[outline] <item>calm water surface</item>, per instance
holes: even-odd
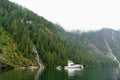
[[[60,70],[60,71],[55,69],[51,69],[39,70],[20,70],[16,69],[7,71],[0,71],[0,80],[120,80],[120,70],[118,69],[109,69],[105,68],[101,69],[100,68],[98,69],[86,69],[82,70],[76,69],[71,69],[66,71],[64,70]]]

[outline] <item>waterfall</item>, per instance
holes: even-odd
[[[36,54],[36,59],[39,65],[39,67],[43,69],[44,68],[44,64],[43,66],[42,62],[41,58],[40,58],[37,50],[34,44],[33,49],[33,50]]]
[[[109,56],[110,57],[115,61],[117,62],[119,69],[120,67],[120,63],[116,57],[113,53],[107,41],[105,40],[104,40],[107,47],[109,51],[108,50]]]

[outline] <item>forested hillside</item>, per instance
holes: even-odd
[[[16,42],[14,42],[12,38],[9,34],[10,33],[7,33],[0,25],[0,67],[5,67],[3,68],[7,67],[5,68],[9,67],[13,68],[11,67],[15,67],[20,66],[18,67],[27,66],[31,66],[29,65],[33,66],[37,66],[37,62],[36,64],[35,60],[31,60],[24,58],[22,54],[19,54],[22,52],[18,50]]]
[[[79,34],[68,32],[67,32],[59,25],[53,23],[36,14],[29,10],[14,3],[10,2],[7,0],[0,0],[0,46],[0,60],[2,63],[3,61],[5,65],[12,65],[14,68],[14,65],[19,66],[27,66],[38,65],[36,60],[35,57],[35,53],[33,50],[34,46],[35,46],[39,54],[39,56],[42,60],[43,64],[50,67],[54,66],[54,67],[59,65],[63,66],[67,64],[67,60],[71,60],[75,62],[76,63],[80,63],[84,65],[85,66],[107,66],[112,65],[113,67],[116,63],[115,61],[103,54],[99,54],[100,52],[95,51],[88,45],[86,45],[86,42],[90,42],[93,40],[97,43],[98,43],[99,46],[105,44],[103,43],[99,43],[100,40],[99,40],[96,35],[94,40],[94,38],[95,32],[88,34],[90,33]],[[106,51],[107,50],[103,47],[101,47],[101,51],[102,49],[105,53]],[[6,38],[4,39],[3,37],[7,37],[8,35],[10,39],[10,43],[9,40]],[[10,50],[5,50],[5,46],[9,49]],[[4,58],[5,60],[1,60],[1,54],[3,59]],[[13,58],[8,58],[8,57],[12,57]],[[20,57],[16,59],[16,57]],[[12,43],[9,45],[7,44]],[[8,42],[3,42],[6,41]],[[15,47],[10,47],[13,46]]]

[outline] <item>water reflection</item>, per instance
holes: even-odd
[[[39,80],[39,78],[41,75],[44,69],[43,68],[39,68],[39,69],[36,75],[35,76],[35,80]]]
[[[43,73],[42,74],[39,78],[41,80],[69,80],[69,78],[67,72],[63,70],[49,69],[44,69]]]
[[[112,69],[111,72],[112,72],[111,75],[113,80],[120,80],[120,74],[119,76],[120,72],[120,69],[118,68],[114,68],[116,69]]]
[[[79,70],[81,69],[68,69],[67,71],[63,70],[49,69],[38,69],[40,70],[36,69],[32,70],[28,69],[20,70],[16,69],[8,71],[1,71],[0,74],[0,80],[120,80],[120,69],[116,68],[117,69],[100,68],[97,69],[93,68],[95,69],[88,68],[90,69]]]
[[[83,70],[84,69],[78,68],[69,68],[66,70],[68,73],[69,78],[70,77],[75,75],[79,72]]]
[[[37,70],[23,69],[12,69],[14,70],[6,71],[1,71],[0,74],[0,80],[35,80],[34,75],[35,77],[35,72],[36,74]]]

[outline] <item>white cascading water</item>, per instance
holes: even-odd
[[[43,66],[42,62],[41,58],[40,58],[37,50],[34,44],[33,50],[36,54],[36,59],[40,67],[40,68],[44,68],[44,64]]]
[[[104,40],[107,47],[109,51],[108,52],[112,59],[118,63],[118,67],[120,68],[120,63],[116,57],[113,53],[107,41],[105,40]]]
[[[44,64],[43,66],[42,61],[38,54],[38,52],[34,44],[33,49],[33,50],[36,54],[36,59],[40,67],[40,68],[35,76],[35,80],[39,80],[39,77],[43,71],[44,67]]]

